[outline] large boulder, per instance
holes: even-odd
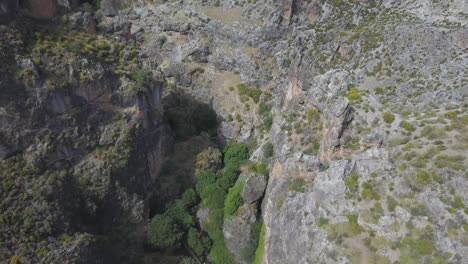
[[[267,182],[264,176],[251,173],[246,179],[243,190],[242,191],[242,197],[245,203],[250,204],[251,204],[257,201],[263,196],[266,186]]]

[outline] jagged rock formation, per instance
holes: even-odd
[[[116,241],[139,241],[122,254],[128,257],[115,261],[127,262],[135,256],[149,210],[148,199],[177,196],[187,183],[177,184],[182,175],[193,175],[195,171],[220,167],[221,155],[206,133],[191,137],[202,130],[189,121],[207,106],[215,111],[218,119],[218,139],[221,144],[233,138],[254,145],[251,161],[269,163],[269,179],[248,175],[242,193],[243,202],[234,217],[224,221],[225,243],[238,263],[245,263],[243,248],[250,238],[250,227],[261,215],[265,224],[260,263],[466,263],[468,259],[468,207],[466,163],[467,137],[467,7],[464,1],[389,0],[331,1],[190,1],[167,3],[153,1],[102,0],[100,10],[91,14],[71,1],[31,1],[3,1],[0,5],[0,68],[0,157],[5,167],[0,194],[11,200],[36,199],[47,209],[34,221],[47,223],[39,226],[38,237],[29,238],[31,223],[14,223],[17,204],[2,203],[2,240],[8,241],[0,245],[0,261],[21,255],[21,261],[50,263],[61,258],[73,263],[91,258],[106,261],[108,245],[98,235],[125,234]],[[52,18],[49,31],[25,18],[24,14],[35,17]],[[181,113],[170,110],[186,103],[190,118],[177,121]],[[202,206],[197,213],[202,229],[209,219],[209,212]],[[171,146],[175,149],[168,157],[182,165],[162,163]],[[26,167],[24,182],[32,182],[33,187],[14,179]],[[64,33],[65,29],[83,32],[75,37]],[[271,157],[264,157],[267,144],[272,144]],[[201,152],[199,158],[208,162],[197,165],[196,155]],[[76,204],[63,204],[62,200],[77,200]],[[31,214],[31,208],[25,207],[20,213]],[[169,173],[159,173],[162,167],[171,169]],[[20,193],[35,193],[34,199]],[[168,126],[184,129],[172,132]],[[45,242],[49,250],[39,251]]]

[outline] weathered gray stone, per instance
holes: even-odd
[[[264,191],[267,183],[265,178],[263,175],[259,175],[253,173],[247,174],[244,179],[245,179],[244,187],[241,194],[243,199],[245,203],[251,204],[257,201],[262,197],[263,197]]]

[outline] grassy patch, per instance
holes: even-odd
[[[347,184],[350,191],[353,192],[357,191],[359,184],[358,182],[359,174],[355,173],[351,173],[345,180],[346,184]]]
[[[231,188],[230,188],[226,197],[224,207],[225,214],[225,218],[230,219],[231,219],[236,215],[238,208],[242,205],[243,201],[241,194],[245,184],[245,180],[243,180],[238,182]]]
[[[239,84],[237,87],[239,96],[241,97],[241,101],[245,102],[244,101],[248,98],[250,98],[257,104],[258,104],[260,100],[260,96],[262,95],[262,91],[260,90],[261,89],[248,87],[243,84]]]
[[[257,250],[256,249],[254,261],[253,260],[252,264],[259,264],[262,262],[265,251],[265,228],[266,230],[265,224],[262,224]]]
[[[288,189],[292,191],[304,193],[305,191],[305,180],[302,178],[294,178],[288,185]]]

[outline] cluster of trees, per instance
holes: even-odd
[[[151,246],[159,250],[165,250],[173,248],[178,248],[185,244],[189,247],[194,254],[203,259],[209,254],[213,259],[215,263],[223,264],[234,263],[233,258],[225,246],[223,232],[223,226],[225,214],[225,208],[229,215],[234,213],[237,209],[239,205],[239,195],[232,195],[231,199],[226,199],[229,189],[235,185],[240,172],[240,168],[248,159],[250,155],[248,147],[244,144],[240,143],[231,143],[224,149],[224,169],[217,171],[208,170],[200,173],[197,177],[194,189],[189,189],[183,193],[182,197],[174,201],[168,205],[164,213],[155,215],[150,222],[148,232],[148,240]],[[201,206],[210,209],[209,221],[205,227],[206,233],[200,229],[194,220],[193,215],[197,206]],[[241,188],[239,186],[235,186],[236,190]],[[240,191],[232,192],[238,194]]]

